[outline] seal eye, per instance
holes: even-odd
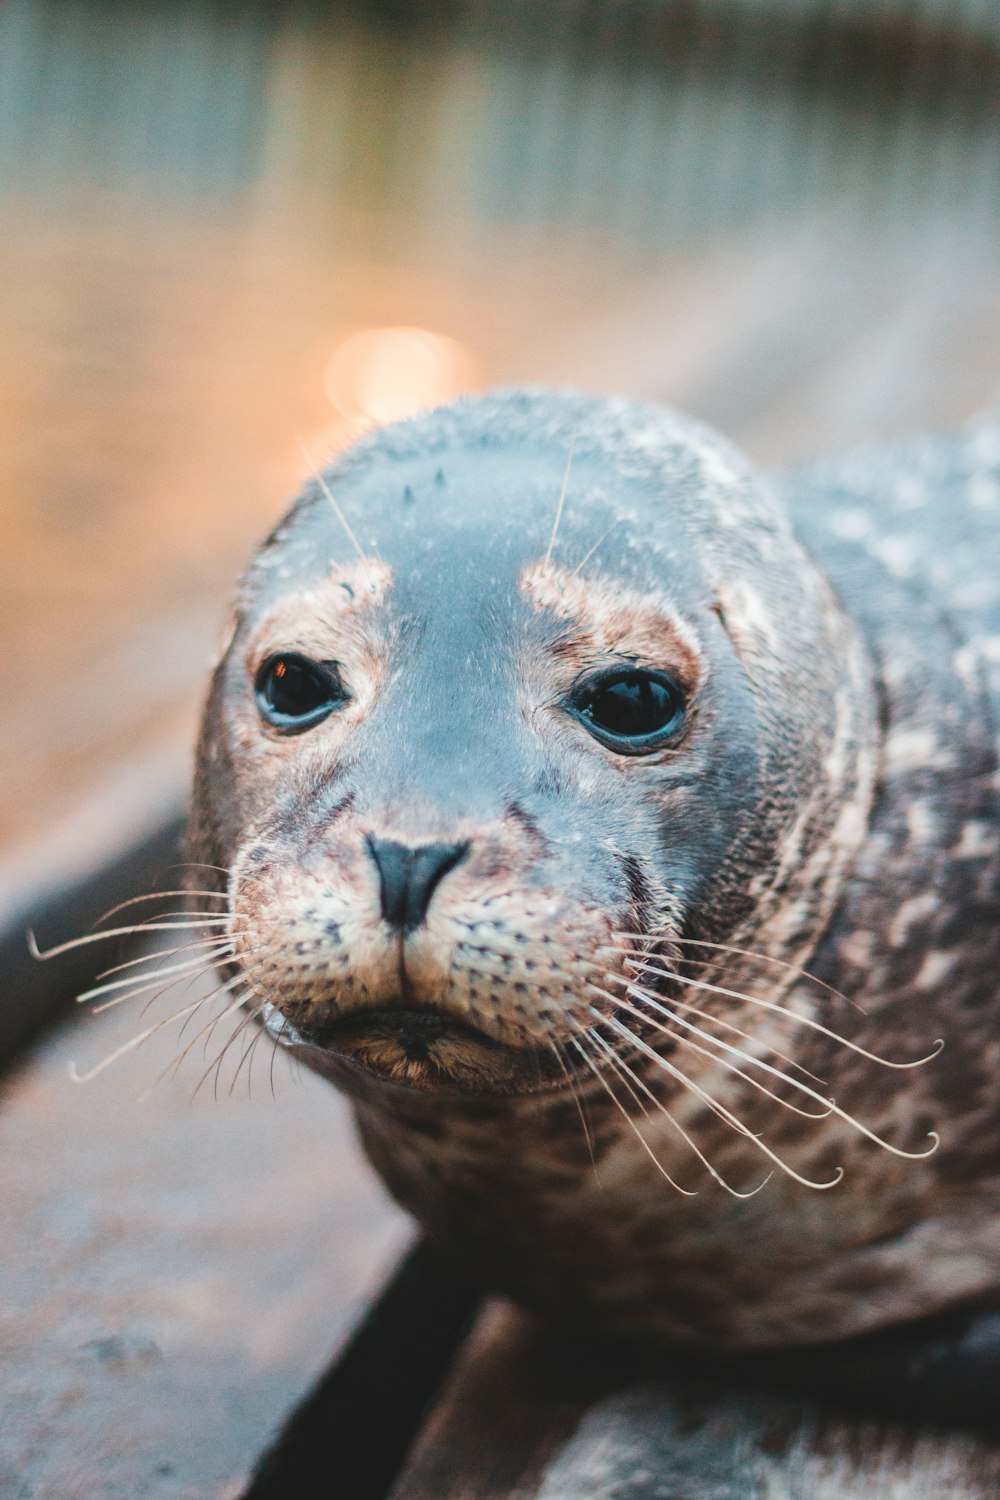
[[[333,663],[316,663],[298,654],[287,653],[268,657],[258,671],[255,683],[255,694],[258,710],[267,722],[277,728],[292,732],[304,730],[322,721],[334,709],[347,700],[337,665]]]
[[[573,693],[572,708],[595,737],[612,749],[625,754],[642,754],[657,749],[678,732],[684,723],[684,703],[680,687],[667,674],[632,668],[616,668],[582,685]]]

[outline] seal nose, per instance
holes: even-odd
[[[379,840],[369,835],[367,839],[368,848],[379,872],[382,916],[389,926],[403,933],[411,932],[424,923],[431,899],[440,880],[464,858],[469,848],[467,843],[436,843],[412,847],[390,840]]]

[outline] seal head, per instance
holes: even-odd
[[[351,1089],[376,1077],[415,1089],[478,1094],[558,1088],[595,1065],[608,1016],[624,1024],[635,965],[656,955],[682,967],[694,941],[733,945],[752,928],[754,951],[796,964],[812,947],[863,831],[871,787],[871,719],[863,649],[820,573],[792,537],[785,518],[734,452],[690,422],[627,404],[525,394],[468,401],[373,435],[312,481],[248,573],[205,719],[192,833],[197,857],[229,869],[235,959],[272,1030]],[[631,1016],[647,1043],[659,1016]]]

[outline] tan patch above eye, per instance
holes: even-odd
[[[596,658],[623,657],[650,666],[660,666],[673,672],[690,694],[703,676],[702,653],[697,637],[667,597],[640,593],[606,577],[584,577],[557,567],[545,558],[525,566],[519,579],[522,594],[536,609],[550,611],[566,623],[567,629],[556,644],[556,654],[579,671],[593,666]]]
[[[379,656],[384,633],[373,614],[383,602],[393,583],[392,569],[379,558],[363,558],[347,564],[335,563],[321,582],[285,596],[264,615],[258,623],[248,661],[252,672],[271,653],[296,651],[316,660],[336,659],[347,663]]]

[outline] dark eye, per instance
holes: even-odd
[[[292,732],[306,729],[325,719],[331,711],[348,699],[336,663],[316,663],[301,655],[288,653],[269,657],[259,669],[255,682],[255,693],[258,709],[264,719],[273,726]]]
[[[680,687],[666,674],[633,668],[614,668],[581,685],[572,695],[572,707],[590,731],[610,748],[624,754],[642,754],[659,748],[679,731],[684,721],[684,701]]]

